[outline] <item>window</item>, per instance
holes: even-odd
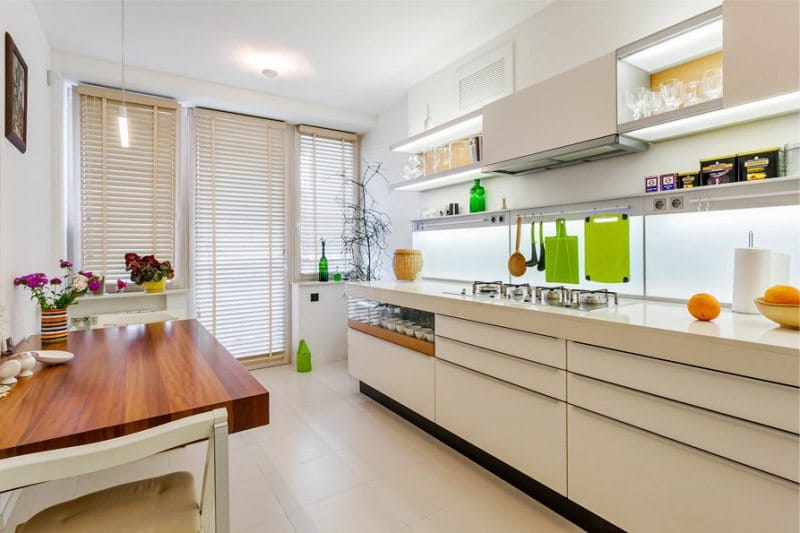
[[[344,226],[344,207],[356,200],[353,180],[357,179],[357,135],[307,126],[299,126],[299,235],[300,274],[307,276],[317,273],[319,258],[321,254],[320,238],[326,238],[326,254],[331,274],[337,270],[344,272],[345,261],[342,237]]]
[[[76,254],[81,268],[113,279],[125,277],[124,253],[154,254],[161,261],[175,261],[175,238],[177,139],[178,104],[171,100],[126,93],[125,99],[128,115],[130,144],[128,148],[121,148],[117,118],[122,92],[95,87],[78,86],[79,104],[79,200],[80,226]]]
[[[276,359],[282,359],[286,345],[287,287],[285,244],[286,220],[285,203],[287,126],[282,122],[197,108],[193,113],[195,141],[194,148],[193,267],[195,312],[197,317],[234,356],[241,357],[266,355]]]

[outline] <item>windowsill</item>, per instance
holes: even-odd
[[[153,297],[164,297],[172,295],[183,295],[187,293],[188,289],[166,289],[165,291],[157,293],[148,293],[144,291],[138,291],[114,293],[109,293],[98,295],[88,294],[77,298],[77,301],[85,301],[110,300],[124,298]]]
[[[335,281],[332,280],[327,282],[324,282],[316,280],[314,281],[309,280],[307,281],[295,281],[291,282],[292,285],[296,285],[301,287],[306,286],[330,285],[335,284],[340,284],[345,283],[345,280]]]

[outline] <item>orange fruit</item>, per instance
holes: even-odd
[[[791,286],[781,285],[776,285],[767,289],[764,295],[764,300],[768,303],[781,304],[800,305],[800,289]]]
[[[712,295],[705,293],[699,293],[692,296],[689,300],[687,306],[688,310],[692,316],[699,320],[708,321],[718,317],[721,309],[718,300]]]

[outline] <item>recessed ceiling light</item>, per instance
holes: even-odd
[[[274,69],[263,69],[262,71],[262,75],[267,78],[272,79],[277,77],[278,75],[278,71]]]

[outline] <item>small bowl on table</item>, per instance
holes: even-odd
[[[780,304],[767,302],[762,298],[758,298],[753,301],[759,312],[767,318],[783,327],[796,330],[800,328],[800,306],[793,304]]]

